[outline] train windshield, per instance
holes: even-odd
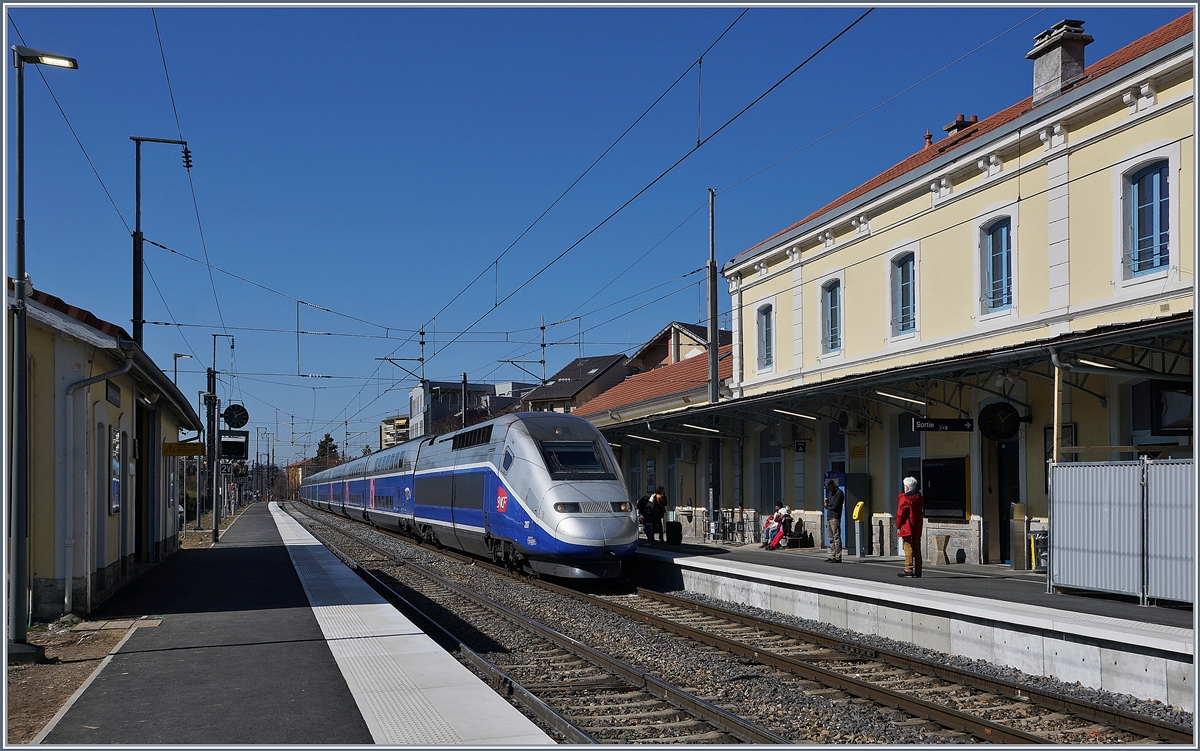
[[[594,442],[590,441],[540,441],[541,450],[552,479],[559,480],[615,480],[615,476],[606,465]]]

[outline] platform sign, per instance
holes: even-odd
[[[219,454],[222,459],[243,460],[248,459],[249,431],[223,430],[219,433],[220,449]]]
[[[162,455],[176,457],[204,456],[206,452],[206,448],[203,443],[195,442],[164,442],[162,445]]]
[[[915,415],[912,419],[912,431],[917,432],[972,432],[974,428],[974,419],[961,419],[916,417]]]

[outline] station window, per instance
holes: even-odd
[[[1011,221],[1007,216],[984,227],[981,242],[981,261],[984,269],[983,282],[983,304],[985,313],[1011,308],[1013,301],[1011,243]]]
[[[840,351],[842,347],[841,330],[842,297],[840,280],[834,280],[822,286],[822,307],[823,345],[825,353]]]
[[[913,253],[908,253],[901,256],[893,262],[892,275],[892,303],[893,315],[892,322],[894,334],[904,334],[914,331],[916,327],[915,286],[915,257]]]
[[[771,367],[773,363],[773,306],[768,304],[760,307],[757,312],[757,329],[758,351],[757,365],[760,370]]]
[[[1131,275],[1137,276],[1154,272],[1169,266],[1170,261],[1169,178],[1168,162],[1162,160],[1134,174],[1128,182],[1129,228],[1126,240],[1126,261]]]

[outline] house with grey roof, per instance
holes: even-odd
[[[570,413],[588,401],[621,382],[638,371],[627,364],[627,358],[620,354],[577,358],[556,373],[543,385],[531,391],[522,398],[524,408],[528,411],[553,411]]]

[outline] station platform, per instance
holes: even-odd
[[[397,611],[275,504],[250,505],[211,548],[180,551],[118,592],[92,616],[97,619],[160,618],[158,628],[136,628],[34,741],[69,745],[122,744],[178,745],[293,744],[481,745],[524,746],[553,744],[553,740]]]
[[[766,550],[757,545],[696,544],[645,546],[644,542],[626,568],[631,577],[657,586],[682,589],[745,605],[754,606],[866,634],[877,635],[947,653],[1007,665],[1031,675],[1045,676],[1166,703],[1193,712],[1195,683],[1193,610],[1140,606],[1135,603],[1097,596],[1047,593],[1045,574],[1012,571],[1008,566],[924,565],[921,579],[897,577],[903,569],[902,557],[843,556],[843,563],[827,563],[828,549],[812,548]]]

